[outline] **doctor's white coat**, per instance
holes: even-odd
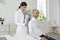
[[[37,40],[27,34],[27,27],[26,27],[24,22],[22,21],[24,21],[24,17],[23,13],[21,9],[19,9],[15,14],[15,23],[17,26],[16,33],[15,40]]]

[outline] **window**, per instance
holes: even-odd
[[[37,9],[40,11],[38,19],[43,20],[45,17],[46,19],[46,0],[37,0]]]

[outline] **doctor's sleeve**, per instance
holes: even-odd
[[[22,19],[24,19],[20,17],[23,15],[18,12],[16,12],[15,15],[15,24],[19,26],[21,26],[19,25],[25,26],[25,22],[24,24]]]
[[[18,12],[16,12],[15,15],[15,23],[16,25],[20,25],[20,21]]]
[[[34,31],[34,27],[32,26],[34,26],[30,21],[28,25],[29,29],[29,34],[33,37],[40,40],[42,38],[38,36],[37,36]]]

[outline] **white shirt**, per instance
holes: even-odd
[[[38,36],[40,36],[41,35],[45,33],[42,33],[40,29],[38,23],[39,25],[39,22],[37,18],[36,20],[33,16],[30,21],[28,26],[29,28],[29,34],[35,38],[36,38],[40,40],[42,38]]]

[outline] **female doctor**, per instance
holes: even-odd
[[[15,14],[15,23],[17,26],[16,34],[15,39],[16,40],[36,40],[27,34],[27,29],[28,23],[26,21],[26,16],[24,12],[25,11],[27,7],[27,3],[26,2],[22,2],[19,7],[19,8]]]

